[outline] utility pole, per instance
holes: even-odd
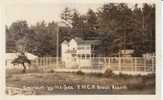
[[[142,27],[143,31],[143,37],[145,33],[145,29],[144,16],[144,11],[142,7],[142,25],[143,23]],[[144,43],[144,38],[143,41],[143,46],[145,42]]]
[[[59,57],[59,25],[57,25],[57,36],[56,49],[57,47],[56,54],[56,67],[58,67]]]
[[[59,37],[60,25],[61,27],[64,26],[69,26],[67,27],[72,28],[72,25],[69,24],[63,21],[59,22],[57,24],[57,35],[56,33],[57,37],[56,48],[56,67],[60,66],[59,65]]]
[[[126,50],[126,32],[124,32],[124,48],[122,49]]]

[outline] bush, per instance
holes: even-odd
[[[114,75],[112,71],[113,70],[108,69],[104,72],[104,76],[107,77],[112,77]]]
[[[50,70],[49,73],[54,73],[54,70]]]
[[[80,69],[79,71],[75,72],[79,75],[84,75],[84,71],[83,73]]]

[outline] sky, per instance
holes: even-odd
[[[30,24],[35,24],[35,23],[40,21],[45,20],[45,22],[56,21],[60,21],[60,15],[64,9],[66,7],[73,8],[71,9],[76,9],[82,14],[86,13],[90,8],[96,11],[96,9],[97,9],[103,5],[100,3],[96,4],[98,3],[81,4],[77,3],[69,3],[67,4],[29,4],[19,5],[17,4],[6,6],[5,10],[6,24],[9,25],[13,22],[19,20],[28,20],[26,21]]]
[[[102,7],[103,4],[108,3],[104,1],[106,0],[98,0],[98,2],[91,2],[87,3],[79,2],[66,2],[56,3],[52,2],[40,3],[12,3],[5,6],[5,24],[8,25],[9,25],[14,22],[18,20],[25,20],[29,23],[27,24],[33,25],[37,23],[38,22],[45,20],[45,22],[57,21],[57,22],[61,20],[60,17],[61,12],[63,11],[65,7],[68,7],[72,9],[77,9],[81,14],[85,14],[90,8],[94,10],[95,11],[101,7]],[[133,6],[135,3],[130,4],[130,6]],[[90,0],[86,0],[88,1]]]

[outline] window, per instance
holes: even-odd
[[[79,50],[81,50],[85,48],[83,46],[79,46],[78,49]]]
[[[84,53],[83,55],[82,53],[82,59],[86,58],[85,57]]]
[[[90,58],[90,54],[88,54],[86,56],[88,60]]]

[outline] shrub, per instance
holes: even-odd
[[[114,75],[112,71],[113,70],[108,69],[104,72],[104,76],[107,77],[112,77]]]
[[[79,71],[75,72],[79,75],[84,75],[84,71],[83,73],[80,69]]]
[[[53,73],[54,73],[54,70],[51,70],[48,72]]]

